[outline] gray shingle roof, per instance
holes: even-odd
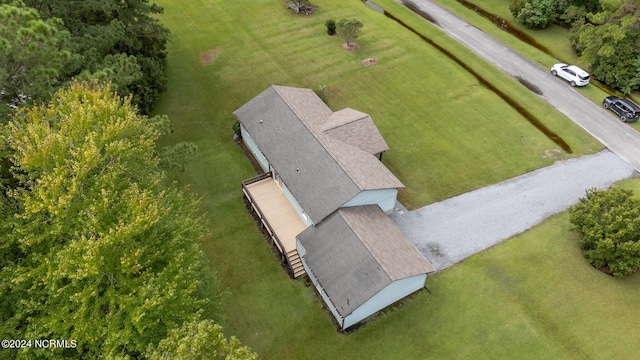
[[[314,223],[318,223],[338,208],[363,190],[398,188],[403,187],[402,183],[379,161],[372,155],[358,148],[334,139],[322,131],[322,126],[333,113],[312,90],[278,86],[272,86],[234,112],[235,116],[249,133],[263,154],[278,173],[293,195]]]
[[[309,227],[296,237],[306,250],[305,261],[321,284],[340,314],[345,317],[393,281],[417,275],[435,272],[434,268],[404,236],[390,218],[376,205],[340,208],[319,225]]]

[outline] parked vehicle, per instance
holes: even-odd
[[[610,110],[618,115],[623,122],[632,122],[637,120],[640,116],[640,106],[629,99],[625,99],[614,96],[607,96],[603,101],[603,107]]]
[[[570,83],[572,87],[579,86],[584,86],[588,84],[590,79],[590,75],[584,70],[574,65],[569,65],[562,63],[556,63],[551,69],[551,75],[561,77]]]

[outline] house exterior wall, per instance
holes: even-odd
[[[394,281],[359,307],[349,315],[345,317],[341,327],[345,329],[352,326],[401,299],[421,289],[425,286],[427,275],[422,274],[411,277]]]
[[[343,207],[378,204],[385,213],[390,214],[393,210],[395,206],[398,192],[398,189],[381,189],[377,190],[367,190],[360,193],[341,206]]]
[[[296,211],[300,217],[307,227],[313,225],[313,223],[309,216],[308,217],[302,208],[284,183],[278,183],[280,186],[285,196]]]
[[[354,325],[379,311],[409,295],[421,289],[425,286],[427,275],[423,274],[394,281],[364,303],[350,314],[343,318],[338,312],[320,283],[306,263],[305,257],[306,251],[300,242],[296,239],[296,246],[306,272],[316,289],[342,329],[346,329]]]
[[[266,158],[259,149],[257,145],[243,126],[241,124],[241,134],[242,140],[252,153],[261,166],[264,171],[267,172],[269,171],[269,164]]]
[[[243,142],[245,143],[265,172],[271,171],[272,169],[268,161],[257,146],[244,127],[241,126],[241,133]],[[304,223],[308,226],[314,225],[310,218],[306,214],[292,194],[283,182],[276,178],[278,173],[274,172],[274,179],[282,190],[285,196],[296,211]]]

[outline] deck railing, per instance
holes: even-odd
[[[242,188],[247,204],[253,211],[254,215],[256,215],[262,226],[261,227],[264,233],[270,238],[272,242],[279,250],[281,258],[281,261],[286,261],[290,269],[293,271],[293,268],[288,256],[286,255],[284,246],[269,222],[251,194],[247,186],[254,183],[270,178],[272,175],[271,171],[246,180],[242,182]]]
[[[267,172],[262,174],[261,174],[249,179],[242,181],[242,185],[243,189],[248,185],[255,183],[268,178],[272,177],[272,172]]]

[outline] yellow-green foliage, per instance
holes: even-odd
[[[215,283],[205,268],[204,256],[198,245],[205,231],[196,212],[196,200],[176,188],[164,186],[164,177],[154,153],[157,134],[146,118],[138,115],[128,100],[123,101],[108,88],[75,83],[53,95],[50,105],[24,109],[3,129],[2,146],[9,155],[12,179],[7,187],[9,211],[5,220],[12,231],[2,234],[0,248],[1,333],[11,339],[73,339],[77,346],[61,349],[24,349],[17,353],[20,358],[48,357],[107,358],[141,355],[150,344],[156,344],[172,329],[202,313],[208,316],[214,296],[207,293]]]

